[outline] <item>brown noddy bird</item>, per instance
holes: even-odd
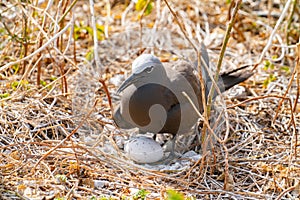
[[[195,125],[199,117],[187,97],[181,92],[185,92],[201,114],[203,112],[202,95],[199,79],[195,73],[196,65],[186,61],[177,61],[173,66],[163,65],[158,58],[151,54],[142,54],[133,61],[132,68],[132,73],[121,85],[117,91],[117,94],[122,93],[120,101],[117,105],[113,115],[114,120],[120,128],[127,129],[138,127],[141,133],[149,132],[154,134],[161,133],[169,133],[173,135],[186,133]],[[236,74],[237,69],[220,75],[217,85],[223,91],[227,90],[233,86],[248,79],[253,73],[242,73]],[[203,78],[205,83],[206,99],[213,83],[207,72],[203,66],[204,64],[209,68],[209,59],[207,51],[204,45],[202,45],[201,52],[201,69]],[[213,97],[217,96],[216,91]]]

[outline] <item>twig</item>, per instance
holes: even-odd
[[[76,4],[78,0],[74,0],[68,8],[64,13],[62,17],[58,20],[58,24],[59,24],[63,21],[66,16],[75,5]]]
[[[134,1],[130,1],[129,5],[128,5],[122,14],[121,19],[121,26],[125,26],[126,21],[126,17],[128,13],[134,6]]]
[[[232,16],[229,16],[230,21],[227,27],[221,50],[218,60],[217,65],[217,69],[215,73],[214,79],[217,83],[218,81],[220,72],[224,56],[228,41],[229,41],[231,31],[233,26],[239,9],[242,1],[238,0],[235,4],[235,5]],[[225,145],[226,140],[227,140],[229,130],[227,127],[226,135],[221,143],[225,153],[225,165],[224,172],[225,176],[224,181],[224,190],[228,189],[229,175],[228,153],[227,147]],[[212,99],[215,91],[215,87],[211,87],[208,98],[207,109],[207,115],[210,116],[211,109],[212,103]]]
[[[290,14],[288,18],[288,21],[286,27],[286,31],[285,29],[286,33],[286,42],[288,46],[290,42],[289,43],[290,28],[293,20],[293,16],[294,16],[297,5],[299,5],[298,2],[298,0],[294,0],[291,13]]]
[[[2,72],[9,68],[9,67],[17,64],[23,61],[27,60],[36,55],[43,50],[51,43],[55,40],[61,35],[65,32],[66,32],[69,27],[70,27],[72,23],[70,21],[64,28],[51,38],[43,45],[38,49],[32,53],[25,57],[16,61],[8,63],[2,67],[0,68],[0,72]]]
[[[206,94],[205,89],[205,84],[203,76],[201,72],[202,72],[201,67],[201,61],[203,61],[204,65],[206,65],[206,63],[203,59],[201,55],[201,51],[199,51],[199,50],[187,35],[187,34],[184,28],[180,22],[179,19],[176,14],[170,6],[167,0],[164,0],[164,1],[169,9],[174,18],[178,25],[181,31],[185,37],[188,42],[190,43],[194,50],[197,54],[197,58],[198,64],[197,62],[198,68],[198,75],[199,77],[202,97],[203,113],[205,120],[208,121],[209,117],[207,111],[206,103],[206,99],[205,94]],[[209,123],[205,123],[203,127],[203,136],[206,131],[206,126],[209,126]],[[208,71],[208,66],[205,66],[206,68]]]
[[[289,80],[288,85],[283,95],[284,99],[283,97],[278,103],[277,110],[276,108],[276,113],[272,121],[273,124],[277,118],[279,114],[279,112],[285,97],[286,97],[289,91],[292,86],[293,80],[294,82],[293,76],[294,78],[296,74],[298,70],[297,71],[297,66],[295,66],[292,74],[290,79]],[[294,106],[292,109],[293,112],[294,108]],[[296,100],[295,102],[297,102]]]
[[[205,123],[209,131],[218,141],[218,142],[222,143],[222,141],[214,132],[211,128],[209,124],[209,121],[205,119],[203,115],[201,115],[201,114],[197,108],[188,95],[184,92],[181,93],[187,98],[187,99],[192,106],[194,110],[197,114],[202,121],[203,119],[204,125]]]
[[[282,199],[283,196],[287,193],[292,191],[296,189],[296,186],[292,186],[288,188],[287,189],[280,193],[280,196],[279,194],[275,200],[279,200]]]
[[[114,111],[113,107],[111,97],[108,89],[106,85],[104,80],[103,79],[99,79],[99,81],[102,85],[104,89],[107,96],[110,108],[111,108],[112,114],[112,116]]]
[[[142,50],[142,35],[143,37],[142,31],[143,27],[142,20],[147,7],[148,7],[149,4],[151,0],[147,0],[147,1],[141,12],[139,23],[140,27],[140,39],[139,37],[140,41],[140,47]]]
[[[43,160],[48,156],[55,150],[60,147],[63,143],[70,139],[70,137],[76,133],[80,127],[84,124],[86,120],[92,113],[98,102],[98,100],[96,100],[92,108],[89,112],[81,121],[77,127],[65,138],[54,147],[48,151],[39,159],[35,165],[34,164],[33,170],[37,169],[36,168],[42,160]]]
[[[296,79],[297,89],[296,96],[293,107],[293,112],[296,112],[298,102],[300,93],[300,79],[299,81],[300,77],[300,39],[299,37],[299,42],[297,44],[297,50],[296,48],[297,56],[297,60],[296,65],[295,67],[297,72],[296,75]],[[297,150],[298,140],[298,136],[299,132],[295,130],[294,129],[295,133],[295,158],[297,158]]]
[[[92,21],[93,33],[94,50],[94,55],[96,67],[97,70],[100,69],[100,74],[102,74],[102,69],[100,59],[98,53],[99,52],[98,49],[98,43],[97,32],[98,32],[97,30],[95,18],[94,5],[94,0],[89,0],[90,4],[91,20]]]
[[[242,1],[240,0],[238,0],[235,4],[235,5],[232,16],[230,17],[230,21],[227,27],[221,50],[218,60],[217,65],[217,69],[214,78],[215,81],[218,82],[220,72],[226,48],[230,37],[231,31],[235,21],[238,11]],[[208,98],[207,109],[208,115],[210,115],[212,100],[215,91],[215,87],[211,87]]]
[[[106,38],[108,38],[109,23],[111,14],[111,8],[110,1],[108,0],[106,0],[106,5],[107,13],[105,21],[105,25],[104,32]]]
[[[44,20],[42,26],[40,26],[39,22],[38,22],[29,14],[27,14],[28,10],[23,7],[21,7],[23,12],[27,15],[26,16],[30,18],[32,23],[37,26],[40,32],[39,31],[39,35],[41,32],[47,41],[51,39],[48,35],[50,34],[48,33],[46,33],[44,29],[45,24],[45,21]],[[56,43],[54,42],[52,47],[59,55],[63,56],[63,58],[69,62],[74,66],[75,66],[75,64],[71,59],[66,56],[56,47]],[[45,10],[40,10],[40,11],[44,12],[46,16],[50,19],[51,19],[52,23],[54,23],[55,27],[55,31],[54,29],[55,35],[59,33],[56,33],[56,30],[60,28],[56,20]],[[50,5],[50,8],[52,4],[50,2],[52,1],[49,1],[47,7],[47,9]],[[35,7],[33,8],[39,10],[38,8]],[[29,4],[28,6],[30,7],[31,5]],[[52,29],[48,31],[52,31]],[[70,21],[69,23],[71,23]]]
[[[39,86],[41,82],[41,64],[40,59],[41,61],[42,56],[41,52],[39,52],[37,58],[38,56],[37,67],[37,83],[35,83]],[[39,47],[41,47],[43,43],[43,37],[40,37],[39,43]]]
[[[289,124],[289,126],[292,122],[295,129],[296,131],[296,126],[293,112],[292,110],[293,108],[291,99],[283,96],[275,95],[269,95],[265,96],[259,96],[248,99],[241,102],[237,104],[235,104],[231,106],[227,107],[227,109],[233,108],[244,104],[248,102],[257,100],[261,99],[270,98],[277,98],[281,99],[288,100],[289,104],[290,104],[291,114],[291,118]]]
[[[296,97],[293,107],[293,112],[295,112],[297,108],[298,101],[300,94],[300,39],[299,37],[299,41],[296,46],[297,46],[296,49],[296,54],[297,58],[296,65],[295,67],[297,72],[296,75],[296,80],[297,88]]]
[[[281,25],[284,18],[292,1],[293,0],[288,0],[285,4],[285,6],[279,18],[276,23],[275,27],[274,27],[273,31],[272,31],[268,41],[261,54],[261,55],[258,60],[257,63],[256,63],[254,68],[255,68],[262,62],[265,55],[268,50],[272,44],[272,42],[277,30],[280,26]]]

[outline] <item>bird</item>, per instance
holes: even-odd
[[[156,134],[161,133],[168,133],[173,135],[173,139],[179,134],[183,134],[188,132],[195,125],[199,118],[197,112],[194,107],[201,113],[203,112],[202,95],[200,82],[195,70],[198,64],[184,60],[180,60],[171,65],[163,64],[154,54],[142,54],[134,60],[132,64],[132,73],[119,87],[116,93],[120,95],[120,100],[117,104],[113,114],[113,118],[117,126],[124,129],[138,128],[140,133],[144,133],[148,132]],[[235,85],[248,79],[254,73],[240,73],[236,74],[237,69],[221,74],[217,83],[218,87],[222,88],[221,91],[227,90]],[[207,100],[210,89],[213,86],[212,81],[204,65],[210,67],[209,57],[205,46],[201,44],[201,71],[205,85],[205,97]],[[215,91],[213,98],[218,95]],[[175,141],[172,146],[173,151]],[[187,93],[187,96],[182,93]]]

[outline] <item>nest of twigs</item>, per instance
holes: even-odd
[[[167,6],[166,1],[139,1],[137,6],[132,1],[96,1],[94,5],[86,1],[8,1],[0,4],[0,70],[1,74],[0,151],[0,199],[208,199],[296,199],[299,195],[300,166],[299,153],[300,109],[299,105],[300,53],[299,37],[300,23],[300,8],[296,1],[279,2],[267,1],[245,1],[239,6],[240,1],[229,3],[206,1],[183,2],[174,0]],[[152,51],[164,62],[170,62],[176,59],[195,59],[196,53],[192,46],[199,46],[202,40],[207,47],[213,64],[223,57],[222,71],[244,65],[251,65],[255,73],[250,79],[229,91],[220,98],[227,104],[221,108],[222,126],[211,126],[215,134],[209,134],[204,141],[194,139],[185,151],[193,151],[200,155],[199,159],[189,160],[188,165],[176,167],[176,160],[168,170],[136,164],[126,157],[122,149],[124,140],[130,136],[131,132],[118,129],[112,120],[111,111],[118,98],[115,94],[117,87],[130,71],[131,62],[143,51]],[[224,56],[221,53],[228,27],[232,27]],[[97,34],[93,33],[93,19],[96,23]]]

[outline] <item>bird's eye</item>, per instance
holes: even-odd
[[[152,66],[145,69],[147,70],[144,70],[148,73],[151,73],[152,72],[154,67]]]

